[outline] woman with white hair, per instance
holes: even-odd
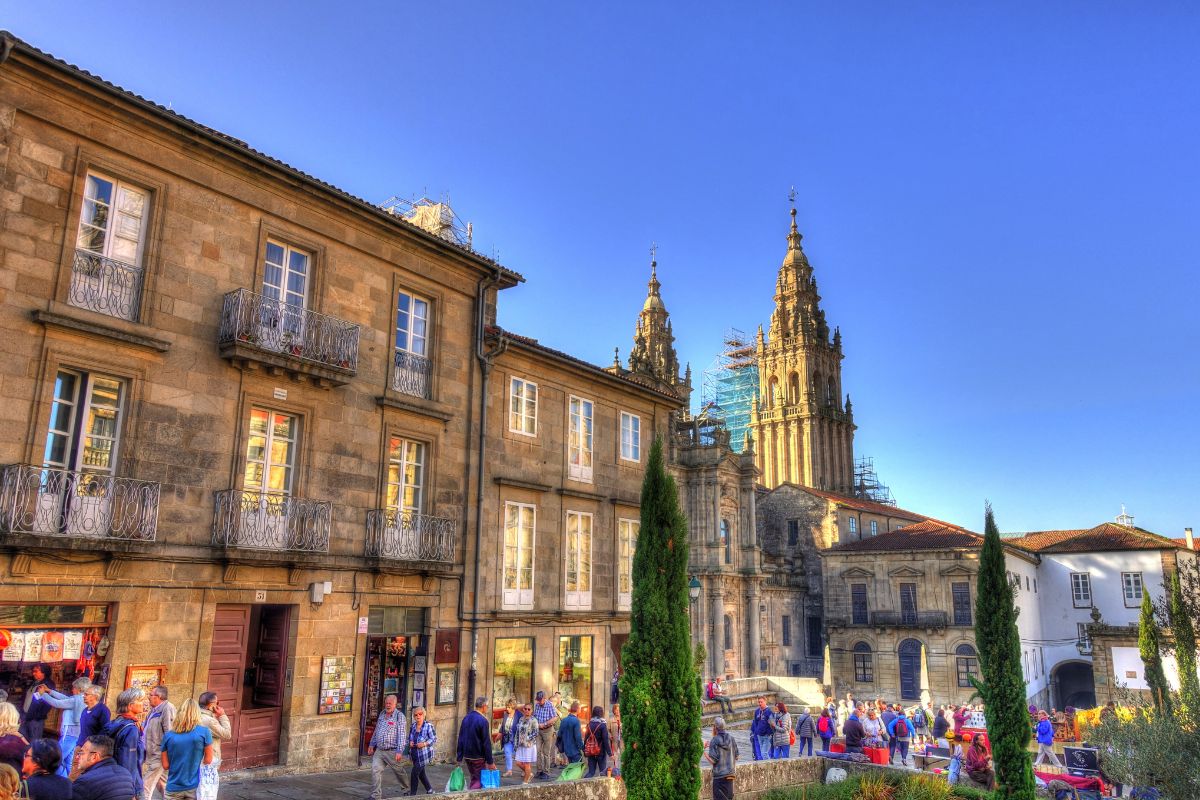
[[[88,677],[80,677],[73,682],[70,696],[65,695],[42,684],[37,688],[42,700],[50,705],[63,711],[60,726],[60,746],[62,757],[57,773],[64,777],[69,776],[74,752],[80,733],[80,722],[85,709],[84,692],[93,684]]]

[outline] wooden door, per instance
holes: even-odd
[[[900,691],[901,699],[907,700],[920,698],[920,663],[921,643],[915,640],[910,639],[902,642],[898,650],[900,673]]]
[[[251,607],[246,605],[219,604],[216,609],[209,666],[208,691],[215,691],[230,721],[232,738],[222,744],[222,770],[231,770],[237,768],[239,735],[245,670],[248,647],[251,613]]]
[[[256,682],[253,691],[253,704],[257,707],[282,707],[286,685],[286,670],[290,616],[288,606],[265,606],[262,610],[257,633],[257,643],[255,663]]]

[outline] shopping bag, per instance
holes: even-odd
[[[562,771],[557,779],[560,781],[567,781],[580,779],[584,777],[584,766],[582,761],[569,763]]]
[[[482,789],[500,788],[500,773],[498,769],[485,769],[481,771],[480,779]]]
[[[446,792],[466,791],[466,779],[462,767],[456,766],[450,774],[449,778],[445,787]]]

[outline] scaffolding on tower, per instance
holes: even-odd
[[[435,201],[425,196],[411,199],[394,196],[381,205],[382,209],[411,223],[445,240],[469,249],[472,249],[473,225],[462,220],[453,210],[450,204],[448,195],[444,195],[440,201]]]
[[[854,480],[854,496],[860,498],[895,507],[896,502],[889,487],[881,483],[875,469],[873,457],[861,457],[855,459]]]
[[[701,397],[703,415],[724,420],[729,436],[731,448],[738,453],[743,452],[746,433],[749,429],[751,412],[757,396],[759,377],[754,345],[744,332],[735,328],[729,328],[723,338],[724,349],[714,361],[712,366],[704,372]]]

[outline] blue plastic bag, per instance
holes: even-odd
[[[484,789],[500,788],[500,773],[498,769],[483,769],[480,774],[481,787]]]

